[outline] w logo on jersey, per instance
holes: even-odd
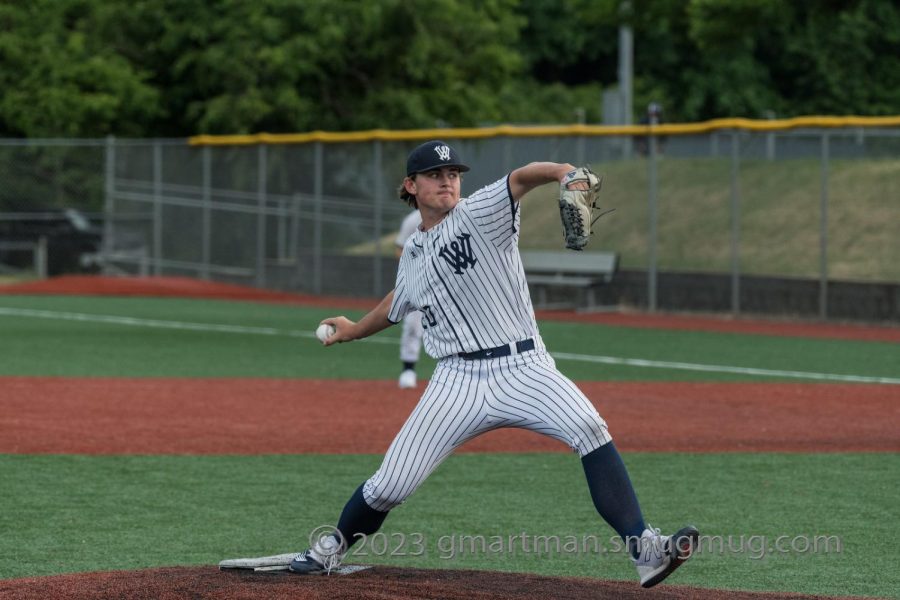
[[[449,146],[445,145],[439,145],[434,148],[438,156],[441,160],[446,161],[450,160],[450,153],[451,151]]]
[[[475,265],[477,261],[472,252],[471,241],[470,242],[471,235],[467,233],[463,233],[457,236],[457,241],[455,241],[443,246],[439,252],[439,256],[445,260],[454,270],[454,274],[461,275],[464,269]]]

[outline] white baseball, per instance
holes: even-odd
[[[328,337],[334,334],[336,330],[333,325],[323,323],[318,327],[316,331],[316,335],[319,340],[324,343]]]

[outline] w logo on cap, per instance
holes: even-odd
[[[469,167],[461,162],[455,150],[445,142],[440,140],[433,140],[420,145],[411,152],[407,159],[407,176],[447,167],[457,167],[460,173],[469,171]]]

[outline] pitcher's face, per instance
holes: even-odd
[[[436,214],[447,213],[457,205],[460,199],[461,187],[461,177],[458,167],[443,167],[417,174],[414,179],[407,177],[404,182],[407,192],[416,196],[416,200],[420,210],[424,210]],[[423,211],[423,221],[425,215]]]

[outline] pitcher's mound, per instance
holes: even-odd
[[[693,598],[744,600],[797,600],[811,597],[795,594],[742,592],[702,589],[693,587],[661,585],[651,590],[644,590],[635,582],[607,581],[583,578],[562,578],[516,573],[446,570],[423,570],[376,566],[355,573],[339,577],[257,573],[250,571],[221,571],[215,567],[180,567],[65,575],[0,581],[0,598],[31,599],[63,598],[75,600],[100,599],[127,599],[180,600],[186,598],[301,600],[438,598],[445,599],[524,599],[540,598],[644,600],[666,598],[688,599]]]

